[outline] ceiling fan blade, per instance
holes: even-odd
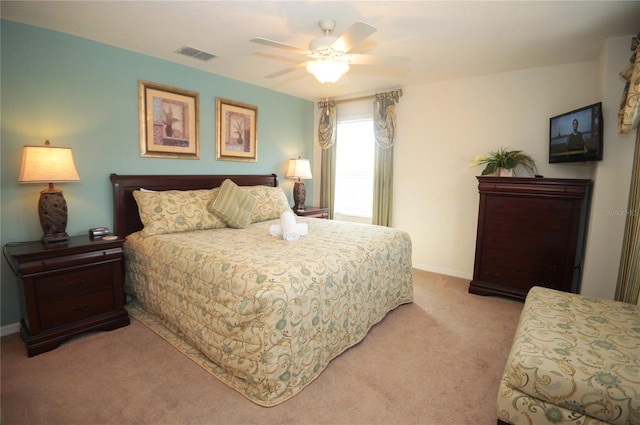
[[[252,42],[265,45],[267,46],[279,48],[291,51],[302,55],[306,55],[310,53],[308,50],[301,49],[297,47],[260,37],[249,40]]]
[[[285,55],[279,55],[270,53],[262,52],[252,52],[251,55],[260,57],[270,59],[288,62],[295,63],[297,63],[296,64],[300,62],[299,58],[286,57]]]
[[[377,28],[364,22],[357,21],[335,41],[331,46],[334,50],[345,53],[351,50],[355,46],[362,41],[377,31]]]
[[[393,56],[380,56],[368,54],[348,54],[350,64],[363,65],[391,66],[407,66],[409,62],[409,57]]]
[[[265,76],[265,78],[275,78],[290,72],[306,67],[306,62],[302,62],[294,66]]]

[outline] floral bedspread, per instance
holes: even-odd
[[[143,237],[139,232],[128,236],[124,246],[126,269],[125,288],[146,311],[180,334],[221,369],[216,376],[257,404],[271,406],[282,402],[296,394],[319,375],[332,359],[364,338],[369,329],[393,309],[413,300],[413,290],[410,237],[404,232],[390,228],[299,217],[297,221],[308,223],[308,235],[293,243],[269,234],[269,226],[280,221],[273,220],[252,224],[248,229],[223,229],[200,230]]]
[[[630,304],[582,296],[534,286],[528,294],[498,394],[498,415],[501,420],[513,424],[608,424],[625,425],[640,424],[640,307]]]

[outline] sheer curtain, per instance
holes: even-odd
[[[639,304],[640,284],[640,130],[638,126],[639,117],[638,106],[640,99],[640,33],[634,40],[634,52],[628,64],[619,74],[628,81],[622,96],[619,115],[619,134],[630,133],[635,127],[636,133],[635,150],[627,215],[621,260],[615,296],[615,300]]]
[[[389,227],[392,225],[393,179],[393,146],[395,142],[396,130],[396,116],[395,105],[402,94],[401,90],[376,94],[373,101],[374,117],[374,132],[376,143],[374,178],[373,212],[372,223]]]
[[[322,149],[321,166],[321,175],[320,206],[329,208],[329,218],[333,220],[334,210],[335,178],[336,156],[336,150],[335,146],[337,122],[337,110],[335,102],[326,100],[318,103],[318,106],[321,110],[318,128],[318,140],[319,144]]]
[[[365,99],[356,98],[347,100],[338,100],[336,150],[336,178],[334,210],[334,219],[371,223],[373,204],[373,181],[375,146],[373,126],[372,96]]]

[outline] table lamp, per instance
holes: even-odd
[[[54,187],[52,183],[80,181],[74,162],[71,149],[64,147],[51,147],[48,139],[43,146],[24,146],[22,161],[18,182],[23,183],[48,183],[48,188],[40,192],[40,197],[38,207],[40,223],[44,233],[41,241],[46,244],[68,241],[71,237],[66,233],[67,217],[67,205],[62,191]]]
[[[289,178],[298,178],[294,185],[293,192],[293,196],[295,203],[293,209],[296,210],[305,210],[306,190],[304,183],[300,179],[310,179],[312,178],[309,160],[304,159],[300,158],[289,160],[288,167],[285,176]]]

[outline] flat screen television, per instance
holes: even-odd
[[[599,161],[603,159],[603,131],[602,108],[601,102],[550,118],[549,157],[549,163],[582,162]]]

